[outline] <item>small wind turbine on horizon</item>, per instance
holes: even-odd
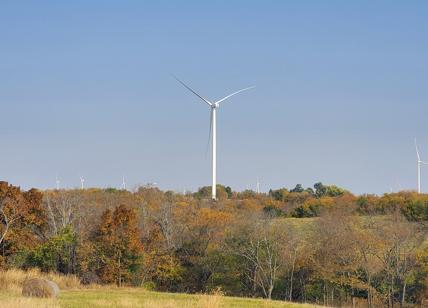
[[[402,191],[403,189],[401,184],[399,180],[398,181],[398,177],[396,180],[399,191]]]
[[[209,137],[212,141],[211,147],[212,149],[212,199],[216,201],[216,185],[217,181],[216,176],[216,143],[217,139],[216,132],[216,112],[220,105],[219,104],[224,101],[233,96],[241,92],[254,88],[254,86],[248,87],[237,91],[222,98],[222,99],[215,101],[210,101],[203,97],[197,93],[183,82],[174,76],[175,79],[191,92],[194,94],[207,104],[208,104],[211,110],[210,119],[210,126]]]
[[[256,191],[257,194],[260,194],[260,183],[259,178],[257,178]]]
[[[428,163],[421,160],[419,151],[416,138],[415,139],[415,145],[417,157],[417,190],[420,195],[421,191],[421,166],[424,165],[428,165]]]
[[[84,188],[84,184],[85,180],[81,175],[80,178],[81,188],[83,191]]]
[[[58,177],[58,175],[56,175],[56,189],[59,190],[60,188],[60,181]]]
[[[122,190],[126,190],[126,186],[125,177],[124,175],[122,178],[122,183],[121,188]]]

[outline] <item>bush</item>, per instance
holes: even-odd
[[[100,278],[93,272],[87,272],[83,274],[81,278],[81,283],[84,285],[96,284],[100,284]]]

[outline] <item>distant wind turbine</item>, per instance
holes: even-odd
[[[399,191],[402,191],[403,189],[401,184],[399,180],[397,178],[396,180]]]
[[[122,180],[122,185],[121,186],[122,190],[126,190],[126,185],[125,178],[123,175]]]
[[[241,92],[254,88],[253,86],[245,88],[230,94],[219,100],[215,101],[210,101],[203,97],[197,93],[178,78],[174,77],[175,79],[191,92],[197,96],[209,106],[211,110],[210,121],[210,131],[209,140],[212,135],[212,147],[211,145],[212,151],[212,199],[216,201],[216,185],[217,181],[216,176],[216,135],[216,112],[218,107],[219,109],[219,104],[224,101],[233,96]]]
[[[257,178],[256,193],[259,194],[260,194],[260,183],[259,178]]]
[[[152,188],[156,187],[157,183],[158,182],[150,182],[146,184],[146,187],[151,188]]]
[[[82,191],[84,188],[84,184],[85,180],[81,175],[80,177],[81,187]]]
[[[417,157],[417,190],[420,195],[421,191],[421,166],[424,165],[428,165],[428,163],[421,160],[419,151],[416,138],[415,139],[415,145]]]
[[[58,177],[58,174],[56,177],[56,189],[59,190],[60,188],[60,181]]]

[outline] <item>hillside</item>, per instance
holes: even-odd
[[[0,307],[65,307],[69,308],[92,307],[148,307],[155,308],[166,307],[170,308],[179,307],[199,307],[203,308],[232,307],[250,307],[295,308],[316,307],[313,305],[298,304],[279,301],[271,301],[260,299],[241,298],[216,295],[195,295],[153,292],[138,288],[130,288],[122,289],[114,288],[110,289],[106,288],[100,289],[76,290],[72,291],[68,290],[62,292],[58,299],[47,299],[25,298],[16,293],[4,293],[0,292]]]
[[[24,191],[3,181],[0,185],[0,201],[4,202],[3,211],[8,219],[0,222],[3,239],[1,243],[0,270],[24,270],[35,268],[42,272],[73,276],[84,284],[115,285],[122,287],[143,287],[148,290],[173,293],[208,294],[220,290],[226,297],[263,298],[337,306],[349,305],[358,300],[373,305],[382,305],[390,302],[414,304],[423,302],[427,298],[428,250],[425,246],[428,196],[407,192],[377,196],[365,195],[357,196],[333,186],[314,185],[314,189],[273,190],[266,194],[258,194],[250,191],[236,192],[227,187],[219,187],[219,199],[214,203],[206,197],[207,187],[192,194],[180,194],[151,187],[141,187],[134,191],[107,189],[91,189],[42,191],[34,190]]]

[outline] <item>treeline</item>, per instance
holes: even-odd
[[[218,186],[218,202],[209,201],[210,187],[204,187],[195,193],[180,194],[151,187],[141,187],[134,192],[112,189],[58,190],[40,192],[36,190],[25,191],[0,181],[0,268],[39,268],[43,271],[78,274],[83,283],[95,283],[140,286],[163,291],[196,293],[220,290],[228,295],[262,297],[337,306],[366,304],[370,307],[422,304],[428,297],[428,244],[426,240],[428,217],[428,196],[411,192],[402,192],[380,196],[368,195],[356,196],[341,188],[316,183],[313,188],[303,188],[300,184],[292,189],[277,189],[265,194],[252,191],[234,192],[230,187]]]

